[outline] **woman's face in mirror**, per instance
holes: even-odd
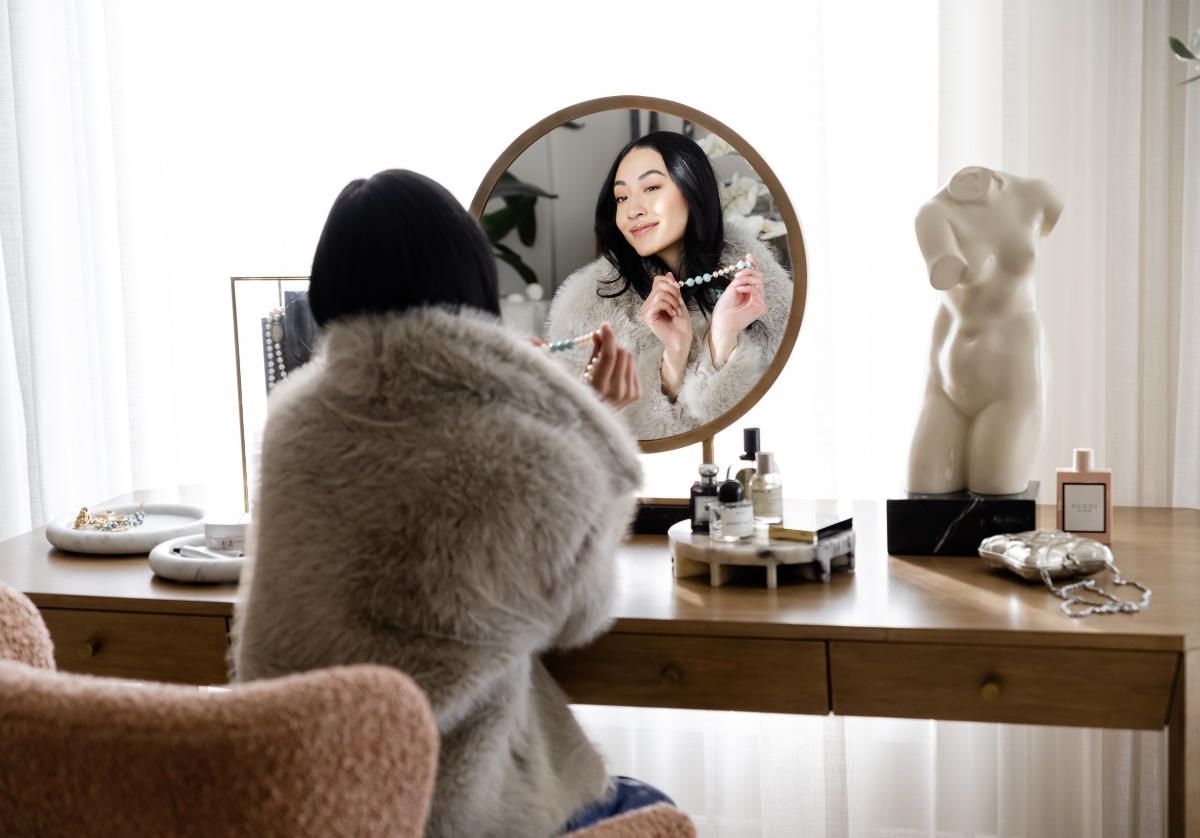
[[[633,148],[619,163],[613,188],[616,202],[616,224],[632,248],[643,258],[656,255],[667,265],[674,268],[680,263],[689,210],[685,196],[667,174],[667,168],[661,154],[653,148]]]

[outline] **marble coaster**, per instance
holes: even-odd
[[[183,557],[176,550],[183,545],[204,545],[205,539],[203,532],[169,540],[156,546],[149,554],[149,565],[156,574],[168,580],[189,583],[221,583],[238,581],[245,560],[244,556],[217,559],[198,557]]]
[[[767,589],[777,588],[779,566],[793,566],[802,578],[813,581],[828,582],[833,571],[854,569],[855,534],[853,529],[843,530],[813,543],[768,538],[766,526],[757,527],[753,538],[735,542],[719,542],[702,533],[693,533],[689,519],[675,524],[667,532],[676,578],[708,574],[711,587],[720,587],[740,573],[753,572],[748,568],[764,568]]]

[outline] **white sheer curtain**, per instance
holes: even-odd
[[[495,156],[528,125],[571,102],[624,91],[687,102],[736,128],[771,163],[799,212],[809,256],[809,303],[795,353],[776,386],[738,426],[757,424],[780,458],[789,497],[883,497],[901,489],[935,302],[911,231],[914,212],[958,166],[973,162],[1048,179],[1064,194],[1066,213],[1039,256],[1039,302],[1049,338],[1054,384],[1039,476],[1045,488],[1074,445],[1091,445],[1113,472],[1117,503],[1200,506],[1200,136],[1200,82],[1183,89],[1165,40],[1200,26],[1200,0],[1121,2],[765,2],[743,14],[723,3],[661,2],[630,16],[611,10],[572,17],[565,4],[397,4],[214,0],[205,4],[0,0],[0,346],[0,538],[133,487],[200,483],[241,498],[228,276],[305,273],[328,204],[346,180],[391,166],[411,167],[439,179],[466,203]],[[704,836],[1161,835],[1165,743],[1161,734],[580,707],[580,714],[619,770],[659,783],[695,815]],[[698,449],[648,457],[649,494],[680,495],[692,480]],[[716,439],[722,462],[737,454],[740,433]]]

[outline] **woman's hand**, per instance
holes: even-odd
[[[673,274],[669,272],[666,276],[655,276],[650,293],[643,304],[641,311],[641,320],[663,344],[664,350],[661,373],[663,393],[672,399],[676,397],[680,388],[692,338],[691,316]]]
[[[593,349],[583,379],[591,385],[601,399],[617,411],[641,397],[641,387],[632,353],[620,346],[609,324],[605,321],[593,336]]]
[[[714,307],[709,335],[709,347],[714,367],[718,369],[724,366],[738,341],[738,337],[745,328],[767,313],[764,285],[765,278],[751,255],[746,253],[745,260],[751,264],[736,274]]]

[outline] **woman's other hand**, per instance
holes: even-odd
[[[641,387],[632,353],[619,345],[609,324],[605,321],[593,336],[593,349],[583,379],[590,384],[601,399],[618,411],[641,397]]]
[[[663,344],[664,350],[661,372],[663,393],[672,399],[676,398],[683,379],[683,374],[691,344],[692,336],[691,316],[673,274],[669,272],[666,276],[655,276],[650,293],[643,304],[641,311],[641,320]]]
[[[751,266],[738,271],[714,307],[709,335],[709,348],[714,366],[719,369],[724,366],[733,350],[737,345],[739,335],[745,328],[766,314],[767,310],[764,285],[765,278],[751,255],[747,253],[744,260]]]

